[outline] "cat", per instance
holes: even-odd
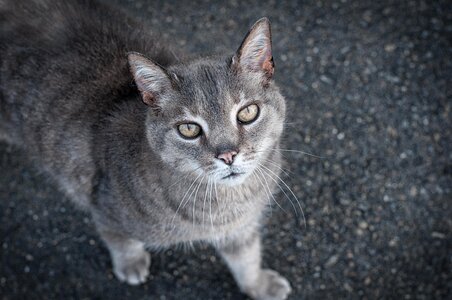
[[[2,1],[0,5],[1,26],[0,61],[0,138],[22,148],[29,157],[54,178],[58,185],[76,205],[90,214],[111,255],[114,274],[121,281],[134,285],[146,282],[151,261],[148,249],[167,247],[180,243],[207,242],[215,247],[230,269],[240,289],[254,299],[286,299],[291,291],[290,283],[276,271],[261,268],[261,246],[259,228],[275,184],[273,179],[279,174],[281,159],[278,151],[285,115],[285,101],[273,79],[274,71],[269,20],[263,17],[254,24],[234,54],[179,61],[158,35],[120,10],[92,1]]]

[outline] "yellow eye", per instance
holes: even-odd
[[[189,139],[193,139],[197,137],[201,134],[201,128],[199,125],[192,123],[186,123],[182,124],[179,124],[177,128],[180,134],[184,137]]]
[[[256,104],[252,104],[242,109],[238,112],[237,118],[241,123],[248,124],[256,120],[258,116],[259,112],[259,108]]]

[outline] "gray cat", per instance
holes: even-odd
[[[114,272],[119,280],[132,284],[142,284],[148,275],[151,255],[144,249],[166,247],[177,243],[208,242],[216,248],[229,266],[240,289],[254,299],[286,299],[291,290],[289,282],[275,271],[261,268],[260,221],[266,209],[280,169],[279,143],[285,114],[285,102],[272,78],[274,70],[271,48],[270,22],[265,18],[258,20],[246,36],[237,52],[231,56],[212,57],[180,62],[159,41],[159,37],[120,11],[89,1],[73,1],[69,4],[56,1],[8,1],[0,0],[0,91],[0,137],[20,147],[57,181],[59,185],[78,206],[90,213],[111,254]]]

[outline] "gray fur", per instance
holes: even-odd
[[[112,256],[114,271],[118,278],[131,284],[143,283],[148,273],[150,258],[144,247],[154,248],[167,247],[178,243],[207,242],[214,245],[228,264],[240,288],[254,299],[285,299],[290,291],[289,282],[273,271],[260,269],[259,224],[274,185],[269,174],[260,173],[257,167],[259,163],[278,175],[279,153],[271,149],[278,148],[285,112],[285,102],[272,79],[271,37],[269,23],[263,18],[254,26],[235,55],[224,57],[213,57],[178,63],[150,31],[121,12],[91,2],[77,1],[69,5],[62,2],[23,1],[0,1],[1,31],[0,68],[0,137],[19,146],[58,182],[60,186],[78,206],[90,212]],[[234,118],[235,111],[251,103],[257,104],[261,110],[258,119],[250,125],[239,124]],[[178,122],[200,121],[204,131],[199,139],[187,141],[176,130]],[[232,148],[239,152],[233,165],[227,166],[215,156]],[[244,172],[236,179],[223,179],[231,172]]]

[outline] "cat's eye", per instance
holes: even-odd
[[[252,104],[246,107],[245,107],[238,112],[237,117],[238,121],[244,124],[248,124],[251,123],[256,120],[259,114],[259,108],[256,104]]]
[[[201,135],[201,127],[198,125],[194,123],[184,123],[179,125],[178,124],[177,128],[180,134],[185,138],[190,139],[194,139]]]

